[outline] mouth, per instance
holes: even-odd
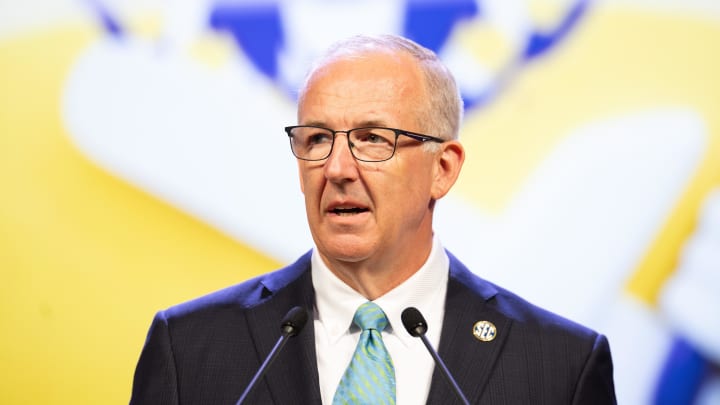
[[[330,213],[340,216],[350,216],[355,215],[369,211],[367,208],[359,207],[336,207],[329,210]]]

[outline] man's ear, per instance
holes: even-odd
[[[434,200],[438,200],[447,194],[456,181],[460,173],[465,157],[465,152],[463,147],[458,140],[443,142],[441,145],[442,150],[438,152],[436,157],[434,178],[431,192],[431,196]]]

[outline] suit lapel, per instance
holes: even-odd
[[[300,305],[308,310],[308,321],[300,334],[288,340],[283,350],[269,368],[264,378],[255,389],[259,391],[268,389],[275,404],[301,403],[306,404],[321,404],[316,358],[312,308],[314,303],[314,294],[311,280],[309,260],[302,260],[310,256],[306,256],[291,266],[302,274],[285,286],[283,280],[270,279],[265,283],[264,300],[255,307],[247,311],[247,322],[254,340],[259,362],[262,362],[272,349],[280,336],[280,322],[290,308]]]
[[[492,285],[481,280],[475,276],[449,253],[451,260],[451,268],[447,294],[446,305],[439,350],[439,354],[470,403],[478,403],[507,337],[512,323],[511,319],[495,310],[492,306],[486,304],[497,292]],[[433,376],[427,404],[440,404],[461,403],[436,366]],[[492,341],[482,341],[473,335],[473,327],[477,321],[490,321],[496,328],[496,335]]]

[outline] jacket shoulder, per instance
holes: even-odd
[[[462,288],[466,288],[478,298],[477,305],[486,305],[513,321],[513,328],[523,328],[534,329],[539,332],[569,334],[593,341],[597,338],[598,333],[589,328],[534,304],[528,301],[515,293],[482,278],[472,272],[455,257],[448,253],[451,261],[451,282],[455,282]]]
[[[270,272],[191,300],[170,307],[160,312],[164,318],[181,318],[196,314],[212,311],[221,310],[225,308],[246,309],[259,305],[277,295],[304,275],[310,271],[310,252],[307,252],[295,262],[283,268]]]

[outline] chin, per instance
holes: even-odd
[[[367,238],[358,237],[359,236],[334,236],[325,238],[323,242],[316,240],[316,244],[321,254],[329,260],[335,260],[347,262],[358,262],[370,257],[375,250],[376,244],[368,242]]]

